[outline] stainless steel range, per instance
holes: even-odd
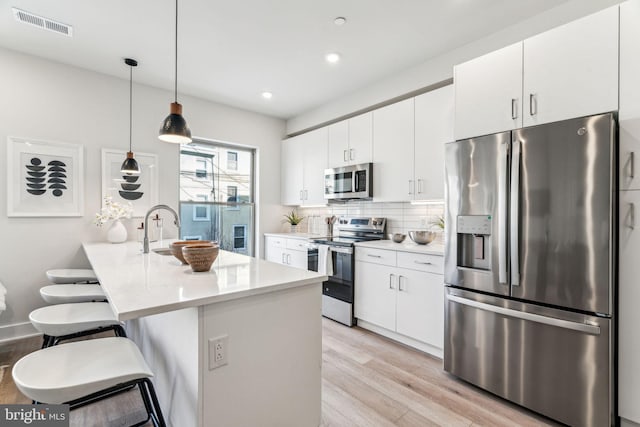
[[[323,283],[322,310],[323,316],[332,319],[349,326],[353,326],[355,322],[353,314],[354,290],[354,243],[369,240],[380,240],[384,238],[386,225],[386,218],[339,217],[336,224],[338,234],[334,237],[321,238],[313,240],[315,247],[309,250],[309,268],[318,271],[324,271],[322,267],[318,268],[318,260],[324,261],[323,256],[319,256],[319,252],[326,251],[330,268],[329,279]]]

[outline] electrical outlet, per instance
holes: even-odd
[[[209,346],[209,370],[212,370],[224,365],[228,365],[228,335],[224,335],[216,338],[211,338],[208,340]]]

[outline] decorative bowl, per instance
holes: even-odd
[[[189,240],[185,241],[177,241],[170,244],[169,247],[173,256],[182,262],[182,264],[189,264],[183,256],[182,249],[184,246],[193,245],[204,245],[213,246],[213,242],[209,241],[195,240]]]
[[[405,239],[406,238],[406,234],[400,233],[393,233],[391,236],[391,240],[396,243],[402,243]]]
[[[409,236],[414,242],[418,244],[425,245],[430,243],[436,238],[436,233],[431,231],[409,231]]]
[[[182,254],[194,272],[202,272],[209,271],[212,265],[219,253],[219,246],[210,244],[208,245],[188,245],[182,247]]]

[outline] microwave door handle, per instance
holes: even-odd
[[[358,175],[354,169],[351,173],[352,173],[352,179],[351,181],[352,185],[351,192],[352,194],[356,192],[357,185],[356,184],[356,180],[358,179]]]
[[[511,174],[510,195],[510,256],[511,278],[511,286],[520,286],[519,255],[519,202],[520,180],[521,146],[521,142],[515,138],[512,144]]]

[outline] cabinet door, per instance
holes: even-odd
[[[299,205],[302,203],[303,167],[304,147],[301,135],[283,141],[281,147],[281,201],[283,205]]]
[[[413,159],[414,153],[414,99],[412,98],[373,111],[374,129],[373,133],[374,137],[373,151],[374,155],[373,188],[375,201],[407,201],[413,199],[414,187]]]
[[[346,120],[328,126],[328,159],[329,167],[340,167],[348,164],[349,158],[349,122]]]
[[[286,264],[290,266],[306,270],[308,269],[308,256],[306,251],[286,250],[285,252]]]
[[[324,171],[328,166],[328,128],[324,127],[304,134],[305,138],[304,143],[305,147],[304,162],[304,180],[303,205],[322,205],[326,204],[324,197]]]
[[[638,396],[640,392],[640,334],[637,329],[640,322],[640,311],[637,306],[640,299],[640,287],[637,280],[640,275],[640,265],[637,258],[640,253],[640,227],[638,223],[638,212],[640,212],[640,191],[620,191],[619,244],[619,323],[618,356],[619,372],[618,376],[619,416],[640,424],[640,407],[638,403]]]
[[[453,85],[445,87],[423,94],[415,98],[415,152],[414,165],[416,185],[414,200],[425,200],[444,199],[444,144],[453,141],[454,92]]]
[[[640,189],[640,82],[640,74],[640,35],[640,0],[623,2],[620,6],[620,78],[619,123],[620,150],[619,154],[620,188],[624,190],[631,189]]]
[[[284,252],[284,238],[282,238],[271,236],[265,236],[265,260],[282,264],[284,263],[283,250]]]
[[[441,349],[443,348],[444,323],[444,283],[442,275],[420,272],[411,270],[399,269],[399,279],[397,299],[397,332]]]
[[[521,127],[522,123],[522,41],[464,63],[454,67],[455,102],[455,130],[454,134],[456,140],[496,133]]]
[[[355,317],[393,331],[395,331],[396,306],[396,292],[397,276],[394,268],[359,261],[355,261],[355,270],[354,307]]]
[[[523,92],[525,108],[523,126],[528,126],[618,110],[618,5],[524,40],[524,69]]]
[[[348,133],[349,145],[348,158],[350,164],[368,163],[373,161],[373,113],[369,112],[349,119]]]

